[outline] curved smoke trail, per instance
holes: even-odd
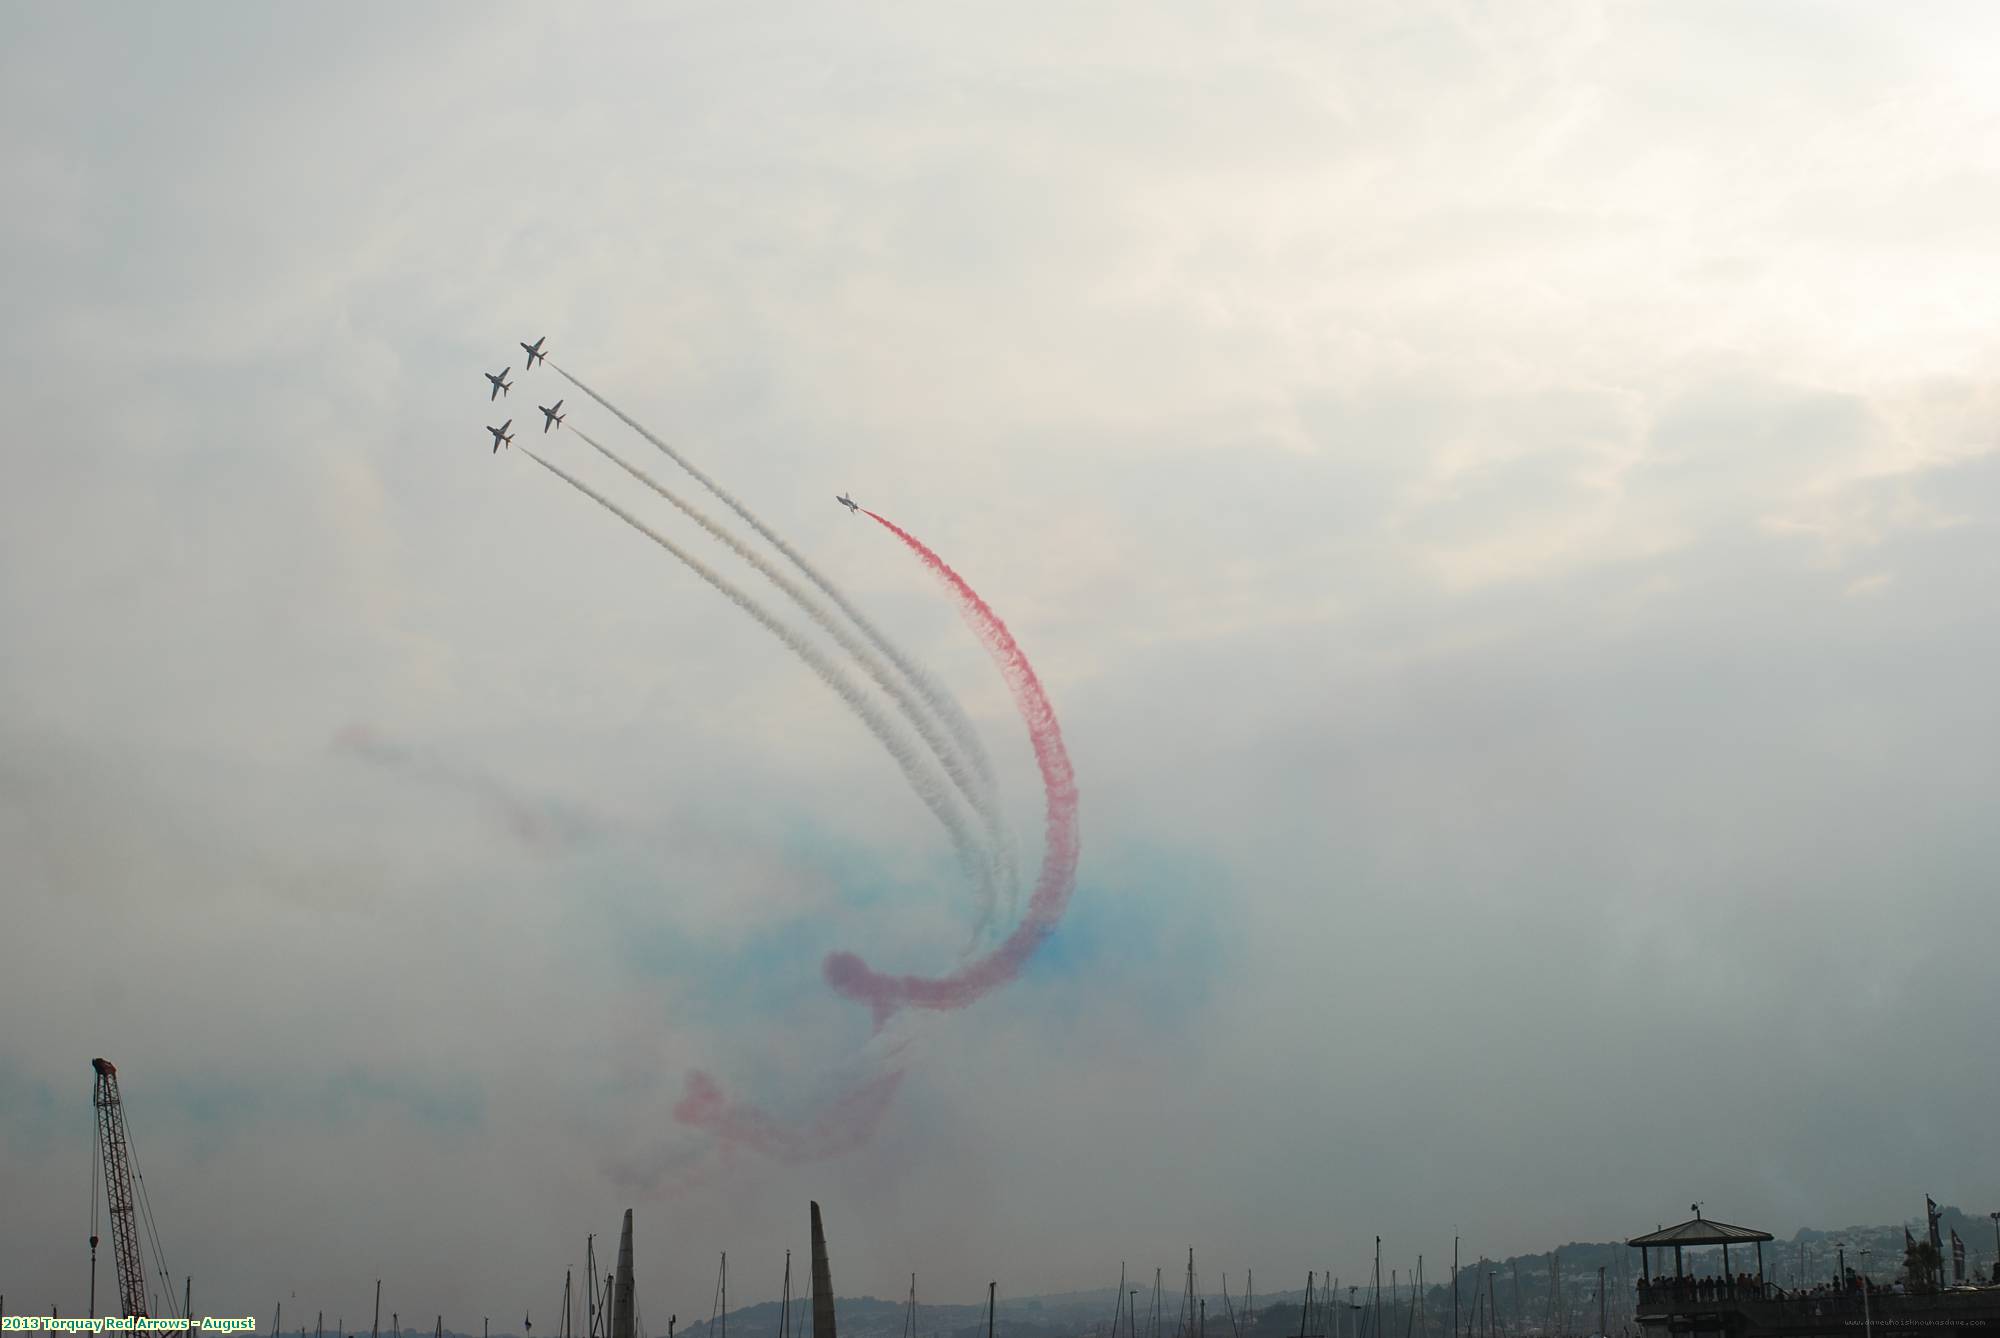
[[[548,363],[555,371],[655,446],[693,479],[730,509],[819,588],[883,656],[893,664],[947,728],[987,794],[994,813],[999,813],[998,792],[991,761],[971,722],[948,692],[888,639],[845,595],[804,557],[731,494],[688,459],[560,365]],[[998,851],[1010,896],[1014,883],[1010,840],[1006,840]]]
[[[893,1069],[860,1082],[808,1120],[788,1126],[752,1104],[729,1101],[711,1077],[698,1069],[689,1075],[683,1098],[672,1109],[676,1122],[713,1133],[724,1143],[744,1146],[785,1163],[814,1160],[845,1151],[866,1141],[879,1123],[904,1076],[902,1069]]]
[[[750,1102],[730,1099],[708,1073],[695,1069],[688,1074],[682,1097],[671,1109],[675,1122],[712,1138],[700,1151],[688,1145],[657,1146],[644,1152],[605,1160],[601,1167],[611,1178],[629,1190],[653,1196],[675,1196],[709,1186],[729,1168],[733,1151],[747,1150],[790,1165],[838,1155],[866,1143],[875,1134],[905,1076],[906,1067],[898,1065],[848,1081],[837,1094],[804,1116],[786,1121]]]
[[[863,690],[818,648],[774,616],[742,590],[580,480],[524,447],[522,453],[650,538],[766,628],[813,670],[856,714],[891,755],[914,790],[946,830],[962,863],[976,877],[981,864],[979,846],[940,780],[891,722],[879,711]]]
[[[897,705],[979,818],[991,849],[984,875],[979,881],[980,917],[973,934],[975,944],[986,931],[996,912],[996,887],[1011,874],[1011,862],[1003,862],[1003,851],[1010,845],[991,787],[982,786],[967,772],[961,756],[939,732],[931,715],[925,712],[899,678],[819,602],[765,558],[659,482],[580,430],[572,428],[571,432],[639,482],[651,489],[740,557],[786,595],[854,659]]]
[[[1027,917],[996,951],[944,977],[889,976],[875,972],[853,953],[829,953],[822,970],[835,992],[872,1006],[877,1032],[869,1047],[885,1071],[858,1084],[804,1125],[786,1126],[753,1103],[729,1100],[708,1073],[690,1073],[684,1097],[672,1110],[677,1123],[713,1133],[725,1146],[748,1147],[787,1163],[834,1154],[856,1146],[873,1132],[907,1069],[911,1037],[888,1024],[900,1007],[939,1010],[960,1008],[1015,978],[1026,961],[1055,928],[1073,892],[1078,855],[1077,790],[1057,719],[1034,671],[1002,620],[938,555],[892,522],[867,512],[911,548],[944,583],[960,611],[999,666],[1027,726],[1044,782],[1047,801],[1047,851]]]
[[[875,971],[853,952],[833,952],[823,962],[823,976],[836,993],[871,1006],[878,1030],[900,1006],[944,1010],[963,1007],[987,992],[1014,979],[1030,956],[1052,933],[1073,894],[1079,851],[1077,822],[1078,792],[1058,721],[1035,672],[1004,623],[969,585],[931,549],[895,524],[869,510],[868,515],[903,541],[946,587],[959,610],[1001,670],[1026,725],[1044,784],[1046,799],[1046,848],[1042,868],[1025,917],[1009,937],[991,953],[943,977],[891,976]]]
[[[350,724],[333,735],[332,748],[422,781],[455,789],[476,799],[498,818],[525,846],[546,851],[579,846],[592,834],[592,824],[551,804],[527,801],[495,778],[389,741],[361,724]]]

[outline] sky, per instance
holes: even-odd
[[[1774,1232],[2000,1206],[1991,1142],[2000,477],[1998,10],[1974,3],[967,4],[963,5],[13,5],[0,12],[0,397],[11,425],[0,508],[0,1292],[9,1310],[85,1307],[93,1056],[115,1061],[168,1266],[209,1313],[364,1315],[379,1276],[387,1309],[457,1324],[555,1306],[563,1273],[635,1207],[646,1318],[703,1317],[723,1249],[740,1300],[771,1297],[819,1199],[841,1292],[961,1299],[1111,1285],[1121,1262],[1282,1279],[1363,1271],[1376,1234],[1402,1263],[1627,1236],[1705,1210]],[[938,551],[1007,623],[1045,687],[1077,777],[1081,858],[1066,914],[1016,979],[961,1010],[872,1020],[821,978],[829,951],[933,974],[997,943],[961,861],[892,758],[810,667],[664,551],[522,455],[532,446],[799,623],[761,577],[577,438],[578,428],[691,498],[700,490],[611,412],[516,346],[546,334],[552,358],[735,491],[946,688],[985,743],[1026,892],[1044,855],[1041,777],[1010,687],[940,587],[892,535],[832,504],[846,490]],[[724,1138],[695,1108],[765,1119],[778,1141]]]

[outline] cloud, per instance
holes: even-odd
[[[869,1137],[816,1162],[700,1161],[641,1263],[665,1294],[709,1284],[701,1249],[797,1246],[805,1192],[839,1204],[843,1287],[972,1296],[1004,1255],[1023,1290],[1108,1282],[1109,1259],[1186,1248],[1134,1226],[1214,1210],[1262,1273],[1363,1260],[1324,1212],[1436,1250],[1446,1220],[1490,1254],[1629,1229],[1697,1163],[1743,1189],[1739,1221],[1895,1217],[1907,1185],[1967,1174],[1935,1155],[1984,1131],[1978,1054],[1990,822],[1995,482],[1992,195],[1988,10],[1909,16],[1862,4],[1484,9],[1441,1],[1315,11],[1098,13],[1057,6],[757,17],[639,8],[454,17],[366,3],[334,14],[24,10],[0,17],[0,151],[25,203],[0,219],[9,277],[0,389],[15,430],[0,515],[0,880],[8,890],[0,1075],[15,1214],[0,1246],[29,1276],[77,1277],[39,1222],[79,1196],[85,1061],[120,1062],[163,1228],[216,1294],[332,1294],[400,1259],[460,1309],[615,1223],[604,1168],[623,1159],[678,1177],[715,1143],[672,1125],[690,1070],[788,1130],[895,1063],[904,1075]],[[940,1027],[879,1039],[815,974],[829,947],[922,971],[963,940],[968,903],[926,815],[815,681],[695,580],[486,442],[481,379],[542,333],[560,357],[755,503],[961,696],[993,749],[1014,830],[1037,831],[1033,757],[981,648],[894,546],[831,506],[840,490],[912,524],[1003,612],[1048,685],[1091,802],[1072,917],[1018,981]],[[431,768],[423,778],[331,755],[327,740],[357,720]],[[1707,1074],[1707,1113],[1654,1110],[1661,1072]],[[245,1218],[243,1191],[315,1212]],[[1875,1149],[1838,1187],[1817,1168]]]

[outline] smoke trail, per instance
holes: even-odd
[[[1077,824],[1078,792],[1057,719],[1033,669],[1004,623],[966,582],[931,549],[893,523],[871,511],[866,514],[900,538],[945,585],[961,613],[1001,670],[1027,727],[1044,784],[1046,799],[1046,847],[1042,869],[1025,918],[1001,945],[986,956],[942,977],[890,976],[875,972],[853,952],[831,952],[823,962],[823,976],[836,993],[871,1006],[878,1030],[900,1006],[942,1010],[960,1008],[1016,977],[1027,960],[1054,929],[1073,894],[1079,847]]]
[[[397,770],[417,780],[453,788],[476,799],[504,824],[525,846],[546,851],[581,845],[592,833],[592,825],[575,814],[561,811],[551,804],[526,801],[494,777],[460,767],[394,743],[359,724],[350,724],[333,735],[331,747],[385,768]]]
[[[680,453],[560,365],[549,363],[558,373],[647,440],[730,509],[819,588],[883,656],[893,664],[947,728],[988,795],[996,815],[999,811],[993,767],[976,731],[953,697],[886,637],[829,579],[732,495]],[[1006,876],[1003,883],[1010,891],[1014,886],[1010,839],[999,850]]]
[[[976,842],[942,782],[854,681],[810,642],[775,617],[742,590],[586,484],[524,447],[522,453],[654,541],[767,629],[809,666],[855,713],[896,761],[914,791],[944,826],[964,867],[977,878],[981,862]]]
[[[573,434],[664,499],[731,550],[785,594],[853,658],[899,707],[984,826],[991,853],[979,883],[980,915],[972,936],[975,943],[986,931],[995,914],[996,887],[1012,874],[1011,862],[1003,853],[1011,847],[992,788],[981,784],[967,772],[959,752],[939,732],[931,714],[925,712],[900,679],[818,600],[756,551],[646,473],[582,431],[572,428]]]
[[[838,994],[871,1005],[877,1030],[864,1053],[885,1071],[859,1084],[804,1127],[788,1128],[751,1103],[727,1101],[713,1079],[698,1069],[689,1075],[685,1096],[673,1109],[677,1122],[712,1132],[727,1145],[747,1147],[788,1163],[843,1152],[865,1140],[879,1121],[912,1059],[909,1014],[895,1016],[900,1008],[947,1010],[966,1006],[987,992],[1014,979],[1025,962],[1056,927],[1073,891],[1079,851],[1076,786],[1057,720],[1034,671],[1008,629],[976,592],[929,548],[879,514],[867,513],[910,547],[947,588],[961,612],[999,666],[1026,724],[1046,788],[1047,851],[1027,917],[995,952],[944,977],[887,976],[873,971],[855,953],[835,952],[824,959],[823,976]]]
[[[894,1069],[862,1081],[809,1120],[789,1127],[755,1106],[727,1100],[716,1082],[702,1070],[690,1072],[683,1099],[673,1107],[673,1117],[681,1124],[710,1131],[726,1145],[741,1145],[785,1163],[814,1160],[845,1151],[866,1141],[880,1121],[904,1076],[903,1069]]]

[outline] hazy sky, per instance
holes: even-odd
[[[2000,471],[1998,10],[1989,4],[1456,2],[1275,6],[989,5],[9,5],[0,15],[0,402],[12,427],[0,516],[0,1281],[8,1310],[84,1307],[93,1055],[117,1062],[168,1263],[211,1313],[364,1315],[378,1275],[388,1308],[458,1324],[554,1308],[563,1270],[637,1206],[647,1320],[706,1315],[717,1252],[732,1251],[732,1297],[772,1296],[814,1196],[827,1208],[839,1289],[952,1299],[1111,1284],[1121,1260],[1299,1285],[1308,1266],[1358,1273],[1377,1233],[1398,1263],[1634,1234],[1686,1210],[1777,1231],[2000,1205],[1992,1147]],[[820,981],[830,948],[928,972],[956,961],[975,908],[948,844],[880,748],[804,665],[665,554],[481,430],[511,415],[522,446],[560,393],[571,423],[679,481],[653,449],[515,346],[545,334],[556,357],[735,488],[952,688],[992,749],[1026,870],[1041,858],[1038,775],[1001,677],[908,552],[831,501],[844,488],[942,551],[1011,624],[1055,702],[1079,777],[1084,858],[1069,917],[1020,982],[929,1024],[867,1139],[788,1163],[674,1121],[690,1071],[806,1129],[870,1073],[869,1017]],[[718,566],[735,560],[572,437],[547,449]],[[480,374],[509,363],[516,390],[493,406]]]

